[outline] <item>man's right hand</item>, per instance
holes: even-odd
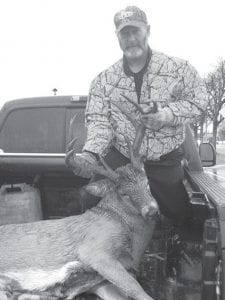
[[[68,163],[70,167],[75,175],[80,176],[86,178],[90,178],[93,176],[93,172],[94,166],[97,166],[97,161],[96,156],[89,152],[84,152],[80,155],[74,154],[69,158],[69,162]]]

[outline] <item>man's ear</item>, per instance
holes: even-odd
[[[108,193],[113,190],[114,190],[115,186],[115,184],[111,181],[108,179],[104,179],[91,183],[84,187],[85,190],[89,193],[95,196],[99,197],[103,197]]]

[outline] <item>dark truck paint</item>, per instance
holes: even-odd
[[[184,145],[185,157],[184,164],[185,178],[184,182],[193,208],[193,218],[187,226],[180,226],[166,219],[162,216],[158,221],[153,239],[144,256],[138,276],[140,282],[146,290],[154,299],[188,299],[201,300],[225,299],[225,190],[214,181],[204,172],[197,148],[189,127],[187,127],[187,135]],[[84,124],[84,112],[87,96],[53,96],[22,99],[7,102],[0,111],[0,171],[0,184],[15,185],[19,183],[26,183],[34,186],[39,189],[41,196],[43,219],[59,218],[82,213],[85,209],[80,200],[80,188],[89,181],[76,176],[65,166],[65,151],[70,138],[68,135],[71,118],[76,114],[76,118],[73,133],[77,139],[76,150],[80,154],[86,135]],[[204,159],[209,165],[214,163],[215,157],[213,152],[211,163],[205,156]]]

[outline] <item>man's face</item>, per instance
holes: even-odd
[[[120,46],[124,54],[127,59],[137,59],[144,55],[148,49],[148,47],[149,27],[143,28],[136,27],[134,26],[125,26],[118,34],[118,38]]]

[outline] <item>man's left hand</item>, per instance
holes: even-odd
[[[141,118],[142,121],[147,128],[154,131],[158,131],[159,130],[163,127],[167,125],[172,126],[174,118],[171,110],[167,107],[166,107],[155,113],[149,113],[148,108],[144,109],[143,108],[144,113]]]

